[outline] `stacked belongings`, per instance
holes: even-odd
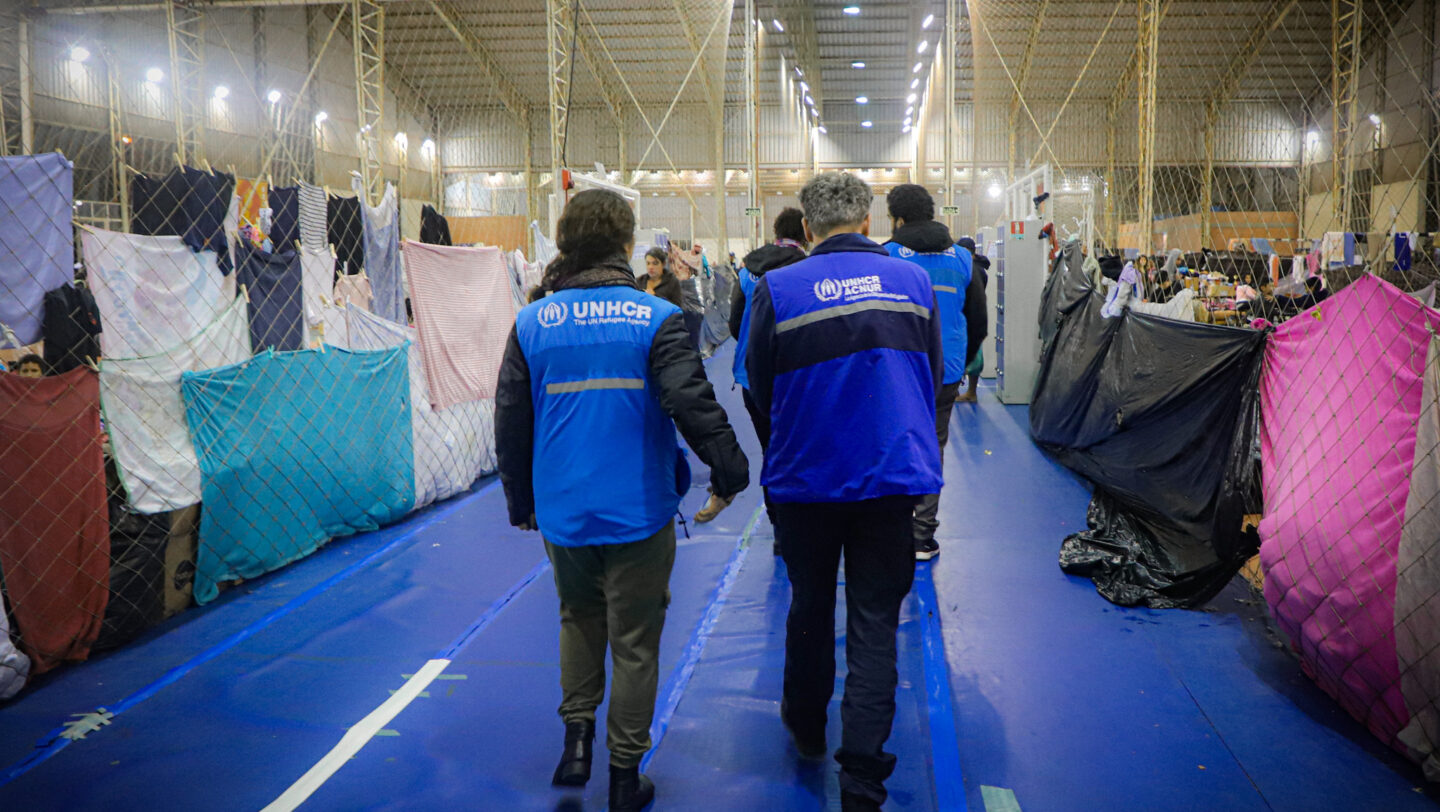
[[[1064,540],[1059,561],[1066,572],[1093,578],[1101,594],[1116,604],[1166,608],[1202,605],[1224,587],[1259,545],[1254,531],[1243,529],[1245,515],[1259,513],[1258,450],[1258,389],[1266,332],[1183,322],[1126,310],[1111,319],[1101,315],[1106,300],[1083,271],[1079,244],[1068,243],[1048,281],[1041,305],[1042,364],[1030,410],[1032,437],[1042,448],[1095,485],[1086,530]]]

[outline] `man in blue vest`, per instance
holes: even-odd
[[[920,267],[888,256],[885,249],[867,238],[872,192],[866,184],[848,173],[823,173],[808,182],[800,194],[807,237],[814,247],[808,259],[767,273],[754,289],[746,369],[755,405],[770,418],[770,441],[762,476],[774,504],[776,533],[792,587],[781,715],[801,756],[818,759],[826,752],[826,710],[834,688],[835,608],[838,568],[843,553],[846,580],[848,673],[843,701],[841,746],[838,752],[843,810],[878,810],[886,797],[884,782],[894,771],[895,756],[884,752],[895,712],[898,613],[914,577],[912,517],[917,498],[941,489],[940,458],[934,427],[935,394],[943,376],[944,355],[932,283]]]
[[[951,416],[967,367],[967,292],[972,280],[972,254],[956,246],[947,227],[934,219],[934,201],[927,189],[915,184],[901,184],[887,194],[887,204],[892,222],[892,238],[884,245],[890,255],[918,264],[928,274],[933,286],[942,333],[945,367],[941,386],[937,394],[935,428],[942,457],[947,442]],[[937,493],[923,497],[917,506],[914,521],[914,552],[917,560],[930,560],[939,553],[936,536],[939,497]],[[977,316],[984,318],[982,299],[978,303],[982,310]]]
[[[634,242],[634,214],[625,201],[610,191],[586,190],[570,201],[556,226],[560,257],[548,267],[535,301],[519,312],[502,363],[496,394],[496,453],[512,525],[542,531],[561,605],[560,661],[563,698],[559,712],[566,726],[564,750],[552,782],[560,786],[583,786],[590,777],[596,709],[604,698],[606,649],[612,652],[613,678],[607,727],[610,762],[610,809],[619,812],[641,810],[654,799],[654,786],[637,768],[648,749],[658,681],[658,651],[676,545],[673,518],[690,482],[689,466],[676,441],[676,427],[711,472],[711,490],[727,502],[748,485],[748,464],[691,343],[680,308],[638,289],[628,261]]]
[[[755,249],[746,255],[731,302],[728,326],[736,341],[733,369],[734,380],[742,389],[742,398],[756,432],[763,451],[769,446],[769,416],[758,410],[749,390],[749,382],[745,367],[750,319],[750,303],[757,285],[766,272],[790,265],[805,259],[806,240],[803,223],[803,214],[800,210],[786,207],[773,222],[775,242]],[[767,514],[773,527],[775,515],[767,493],[765,500]],[[713,518],[708,506],[696,516],[697,521],[707,521]],[[776,543],[773,548],[775,554],[780,554],[781,547]]]

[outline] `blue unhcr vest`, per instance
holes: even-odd
[[[963,380],[965,374],[967,346],[967,324],[964,312],[966,292],[972,276],[972,259],[968,251],[951,245],[942,253],[921,253],[892,242],[884,245],[891,256],[904,259],[918,265],[928,273],[932,282],[940,318],[945,364],[943,383],[950,384]]]
[[[674,424],[662,408],[648,370],[653,340],[665,319],[682,311],[671,303],[627,286],[564,290],[525,307],[517,316],[517,339],[530,369],[534,416],[533,477],[538,527],[549,542],[566,547],[634,542],[650,537],[671,520],[689,484],[689,468],[678,446]]]
[[[745,298],[745,305],[739,335],[735,335],[736,345],[733,363],[733,380],[744,389],[749,389],[748,373],[745,366],[746,353],[748,348],[752,297],[760,279],[743,266],[739,269],[738,282]]]
[[[850,502],[887,496],[938,493],[941,486],[940,454],[935,429],[935,390],[929,351],[933,326],[930,320],[934,297],[929,279],[915,265],[885,256],[873,242],[862,241],[875,251],[814,252],[807,260],[766,273],[775,315],[774,381],[771,408],[772,432],[762,480],[778,502]]]

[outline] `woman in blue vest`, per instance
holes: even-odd
[[[638,772],[640,759],[648,749],[658,680],[658,647],[669,598],[668,582],[675,555],[674,515],[689,484],[689,467],[676,441],[676,427],[711,472],[711,492],[727,501],[748,485],[748,464],[691,343],[679,307],[639,290],[628,261],[634,242],[634,213],[621,197],[605,190],[586,190],[570,200],[557,224],[558,259],[547,268],[535,301],[520,312],[508,342],[496,391],[496,437],[498,464],[512,525],[541,530],[561,603],[561,715],[566,727],[564,751],[552,782],[560,786],[583,786],[590,777],[596,709],[604,698],[606,648],[612,652],[613,677],[607,726],[610,767],[610,810],[641,810],[654,799],[654,785]]]

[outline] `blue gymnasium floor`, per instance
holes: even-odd
[[[587,793],[552,790],[547,783],[559,740],[556,600],[538,537],[508,528],[500,489],[491,482],[384,531],[337,541],[304,562],[240,587],[109,655],[48,677],[0,711],[0,810],[259,810],[272,802],[428,661],[445,654],[452,664],[301,805],[303,809],[599,810],[604,806],[605,770],[599,767]],[[1434,808],[1415,769],[1374,741],[1310,683],[1270,636],[1248,590],[1234,585],[1202,612],[1126,610],[1112,606],[1055,565],[1059,540],[1085,519],[1086,487],[1041,456],[1026,438],[1024,408],[1000,406],[988,393],[979,407],[958,406],[947,456],[940,559],[922,567],[901,620],[898,713],[890,747],[900,757],[887,810],[1401,810]],[[672,582],[673,601],[663,642],[659,717],[666,730],[647,767],[659,786],[657,809],[759,810],[839,808],[834,766],[798,766],[777,720],[787,587],[753,487],[713,524],[682,538]],[[710,375],[758,467],[758,448],[730,379],[728,347],[710,364]],[[66,747],[53,740],[68,715],[101,707],[119,711],[109,725]],[[830,733],[833,747],[839,733],[837,692]],[[701,485],[684,508],[691,515],[704,497]]]

